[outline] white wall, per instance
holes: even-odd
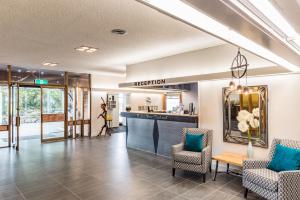
[[[92,74],[91,79],[92,88],[93,88],[91,95],[92,101],[91,110],[92,120],[91,118],[92,128],[92,136],[96,136],[100,130],[104,123],[104,120],[100,118],[101,119],[97,119],[97,117],[101,111],[102,111],[100,106],[102,102],[101,97],[106,101],[107,93],[108,93],[110,89],[116,89],[118,88],[118,84],[122,82],[125,82],[125,77],[120,76]],[[118,122],[118,119],[113,120]],[[114,117],[119,117],[115,115],[114,115]],[[97,92],[97,89],[101,89],[99,90]],[[116,123],[114,123],[115,127]]]
[[[127,66],[126,71],[127,75],[126,80],[128,82],[140,80],[147,80],[163,78],[178,77],[204,74],[220,72],[229,71],[232,61],[233,57],[237,55],[237,47],[227,44],[225,45],[222,45],[199,50],[176,55],[163,58],[140,63],[135,64]],[[240,51],[246,56],[251,69],[258,67],[275,66],[273,63],[269,62],[243,50]]]
[[[298,91],[300,87],[300,74],[296,75],[286,75],[262,77],[250,78],[248,79],[249,85],[268,85],[269,95],[268,113],[269,131],[269,144],[271,144],[273,138],[283,138],[300,140],[300,94]],[[199,123],[201,128],[202,127],[213,129],[214,133],[213,142],[213,154],[219,153],[225,151],[229,151],[239,153],[246,153],[247,146],[236,144],[227,143],[223,142],[223,124],[222,101],[222,88],[228,86],[228,80],[219,80],[217,81],[211,81],[199,82],[200,118]],[[258,157],[261,158],[266,156],[269,150],[261,148],[254,147],[254,157]]]
[[[182,92],[182,102],[184,106],[185,111],[186,110],[189,110],[189,103],[193,103],[193,104],[195,108],[195,109],[194,113],[198,113],[199,106],[198,105],[198,84],[191,84],[191,89],[190,91]]]
[[[114,89],[118,88],[118,84],[126,81],[126,77],[124,76],[116,76],[110,75],[112,76],[106,75],[92,74],[91,78],[91,82],[92,88],[113,89]]]
[[[146,106],[146,98],[149,97],[151,98],[151,104],[149,105],[158,106],[158,110],[162,110],[162,94],[158,94],[134,93],[130,93],[128,97],[128,100],[127,105],[128,103],[131,107],[132,111],[138,111],[138,106]]]

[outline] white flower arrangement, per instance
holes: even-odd
[[[238,124],[238,128],[241,132],[245,132],[248,131],[248,138],[250,141],[251,137],[249,129],[250,127],[253,128],[258,128],[259,126],[259,119],[260,113],[259,108],[254,108],[251,113],[246,110],[241,110],[238,114],[237,119],[239,123]]]

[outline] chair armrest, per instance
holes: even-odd
[[[300,199],[300,189],[299,191],[300,185],[300,170],[297,170],[293,171],[287,171],[279,172],[278,191],[278,196],[282,197],[282,199]]]
[[[174,155],[174,154],[183,150],[184,144],[182,143],[178,143],[180,144],[172,145],[172,155]]]
[[[203,149],[201,154],[202,156],[202,162],[205,167],[204,168],[204,169],[208,169],[210,165],[211,161],[212,154],[211,150],[211,146],[209,145],[207,146]]]
[[[248,169],[257,169],[266,168],[268,165],[270,161],[268,160],[260,160],[246,159],[248,160],[244,160],[243,163],[243,170]]]

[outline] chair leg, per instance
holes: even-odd
[[[207,182],[206,181],[206,174],[203,174],[203,183]]]
[[[175,174],[175,168],[172,168],[172,175],[174,178]]]
[[[247,199],[248,192],[248,188],[245,188],[244,194],[244,198]]]

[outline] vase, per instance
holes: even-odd
[[[250,141],[248,142],[247,153],[247,157],[249,158],[253,158],[253,149],[252,142]]]

